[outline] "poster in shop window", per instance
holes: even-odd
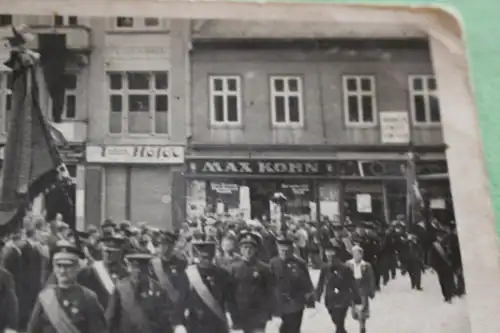
[[[208,186],[207,193],[207,201],[209,206],[213,207],[213,211],[219,214],[225,212],[229,209],[234,208],[239,208],[240,200],[239,185],[234,183],[226,182],[210,182]]]
[[[357,211],[360,213],[371,213],[372,211],[372,199],[370,194],[356,194],[356,199]]]

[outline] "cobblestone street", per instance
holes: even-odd
[[[423,277],[423,291],[419,292],[410,290],[409,277],[398,275],[396,279],[389,282],[371,303],[371,317],[367,325],[367,333],[470,333],[466,307],[466,299],[454,299],[452,304],[445,303],[442,298],[436,274],[428,272]],[[317,304],[316,309],[306,310],[302,327],[302,333],[323,333],[336,332],[334,327],[323,304]],[[360,332],[357,324],[348,313],[346,329],[350,333]],[[277,333],[278,329],[275,323],[270,323],[267,331],[271,333]],[[311,275],[315,283],[318,277],[318,271],[312,271]]]

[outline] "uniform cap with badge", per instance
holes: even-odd
[[[278,246],[285,247],[293,247],[294,243],[290,238],[278,238],[277,241],[276,240]]]
[[[150,262],[153,257],[151,254],[143,253],[134,253],[125,256],[125,260],[131,265],[138,267],[139,267],[144,270],[148,270]]]
[[[106,237],[102,237],[100,241],[102,245],[103,250],[110,252],[114,252],[121,251],[125,242],[125,238],[124,238],[120,236],[110,236]]]
[[[79,263],[79,259],[80,260],[84,258],[83,252],[74,245],[69,242],[65,240],[62,240],[56,243],[56,248],[53,257],[53,262],[62,265],[73,265]]]
[[[205,242],[197,241],[192,243],[195,253],[201,256],[202,257],[209,257],[211,258],[215,256],[216,248],[216,243],[214,242],[207,241]]]
[[[251,231],[247,231],[241,233],[238,239],[239,245],[249,244],[254,246],[257,247],[262,243],[262,236],[259,234],[255,232]]]

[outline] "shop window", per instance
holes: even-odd
[[[375,76],[343,76],[343,88],[344,102],[345,118],[346,124],[350,126],[373,126],[377,124],[376,115],[376,99]]]
[[[121,29],[147,29],[156,28],[160,27],[160,19],[156,17],[137,18],[135,17],[116,17],[115,24],[116,28]]]
[[[7,26],[12,25],[13,18],[12,15],[4,14],[0,14],[0,26]]]
[[[66,16],[54,15],[53,18],[53,25],[56,26],[71,26],[78,25],[78,17],[76,16]]]
[[[113,72],[108,74],[109,99],[110,107],[110,133],[119,134],[119,133],[142,134],[166,134],[168,131],[169,93],[169,78],[167,72]]]
[[[440,109],[438,96],[436,78],[432,75],[413,75],[409,77],[410,106],[412,111],[413,120],[414,124],[421,125],[427,125],[440,124],[441,119],[440,116]]]
[[[270,81],[271,89],[271,98],[272,120],[274,126],[303,126],[304,122],[303,116],[302,85],[302,78],[297,76],[273,76]]]
[[[12,84],[11,73],[7,71],[3,71],[5,72],[0,72],[0,109],[2,121],[3,123],[2,132],[6,133],[8,129],[11,112],[12,104]]]
[[[241,123],[241,81],[239,76],[211,76],[209,85],[211,121],[212,125],[237,125]]]

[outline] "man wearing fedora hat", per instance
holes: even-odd
[[[244,333],[260,333],[265,331],[268,322],[272,317],[274,301],[274,294],[275,280],[268,265],[258,259],[258,250],[262,243],[262,239],[260,235],[254,232],[245,231],[241,233],[238,240],[241,254],[241,260],[235,263],[230,270],[235,282],[235,307],[233,316],[233,320],[235,328],[242,329]]]
[[[76,278],[79,267],[79,262],[83,257],[83,253],[73,245],[65,240],[58,242],[53,259],[53,264],[56,281],[56,285],[49,285],[40,292],[27,329],[27,333],[60,333],[64,332],[81,333],[107,333],[108,329],[103,310],[94,292],[78,284]]]
[[[187,261],[182,254],[179,254],[175,249],[178,236],[176,233],[163,229],[160,233],[160,251],[159,256],[151,260],[151,274],[156,281],[158,281],[163,290],[165,291],[167,296],[170,321],[177,331],[185,326],[186,316],[187,297],[190,286],[186,273]]]
[[[340,244],[334,239],[329,242],[324,244],[324,251],[327,262],[320,272],[319,280],[316,289],[316,299],[319,303],[324,293],[324,302],[332,321],[336,327],[336,333],[346,333],[345,325],[345,321],[348,309],[354,301],[359,302],[359,295],[353,273],[344,263],[339,257],[338,253],[341,249]]]
[[[96,261],[90,265],[83,268],[78,275],[78,282],[96,293],[98,297],[99,301],[103,308],[106,308],[109,298],[113,292],[117,281],[127,276],[128,274],[127,270],[123,263],[122,257],[123,247],[125,243],[125,239],[119,236],[110,236],[101,239],[102,260]]]
[[[314,307],[315,299],[314,288],[310,276],[307,263],[301,258],[294,255],[294,244],[292,240],[286,239],[277,239],[279,255],[271,259],[270,266],[272,272],[276,279],[277,284],[276,297],[276,304],[274,308],[274,314],[282,319],[280,329],[280,333],[300,333],[302,321],[303,313],[306,306]]]
[[[172,333],[173,331],[168,315],[167,298],[164,291],[156,280],[150,277],[149,273],[150,261],[153,255],[144,253],[136,253],[125,256],[130,275],[118,282],[110,299],[106,312],[106,316],[110,329],[109,333]]]

